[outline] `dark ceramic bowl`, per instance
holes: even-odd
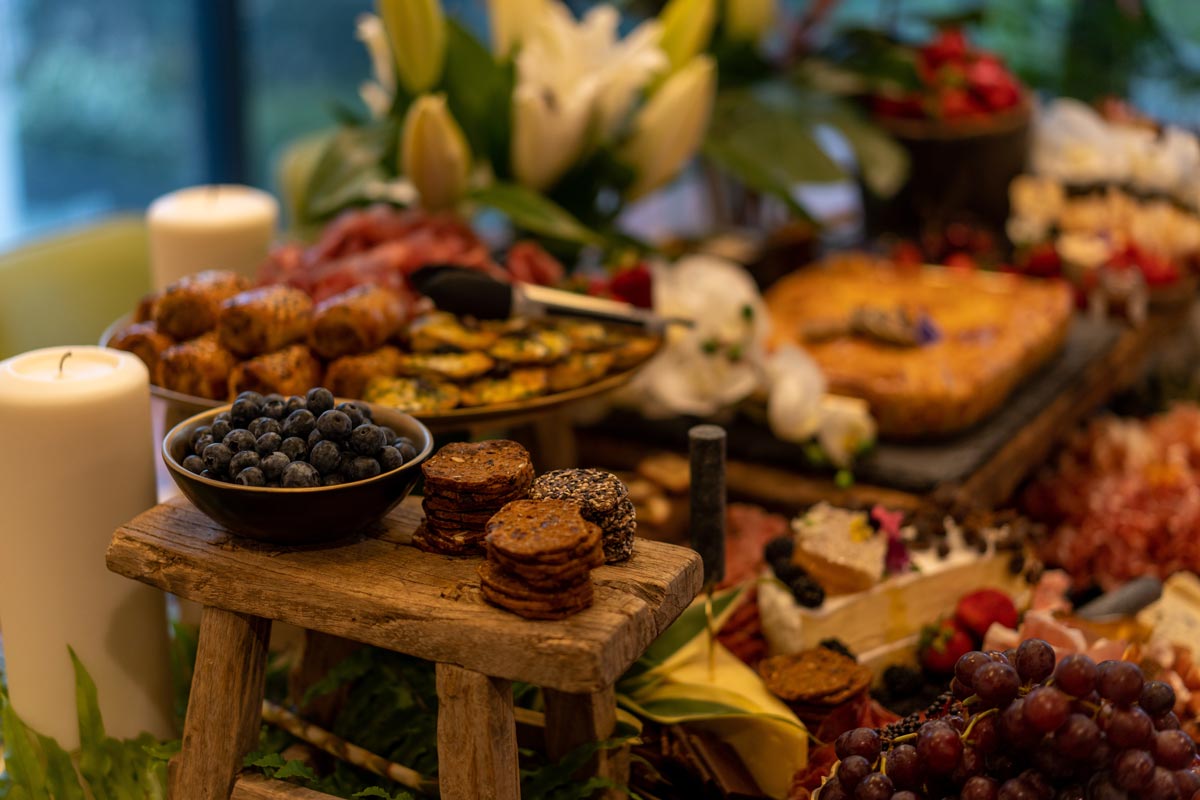
[[[267,543],[297,545],[337,541],[359,531],[382,518],[408,495],[421,475],[419,465],[433,450],[433,437],[425,426],[408,414],[374,404],[370,405],[376,423],[389,427],[399,435],[411,438],[418,450],[418,455],[398,468],[366,480],[316,488],[279,488],[249,487],[202,477],[185,469],[182,464],[193,431],[200,426],[209,425],[217,414],[232,407],[227,405],[192,416],[174,427],[165,437],[162,449],[163,459],[179,489],[198,509],[236,534]]]

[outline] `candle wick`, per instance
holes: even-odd
[[[72,355],[72,351],[66,351],[62,356],[59,363],[59,377],[63,376],[63,372],[65,361]]]

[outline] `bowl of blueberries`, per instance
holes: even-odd
[[[173,428],[164,439],[162,454],[170,473],[184,495],[205,514],[241,536],[275,544],[314,544],[344,539],[378,521],[407,496],[420,477],[419,465],[434,448],[431,432],[410,414],[358,401],[341,401],[325,388],[313,388],[304,397],[242,392],[234,403],[195,415]]]

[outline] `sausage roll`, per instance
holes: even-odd
[[[236,364],[234,355],[219,344],[214,331],[197,338],[176,344],[163,351],[158,360],[155,383],[164,388],[186,394],[222,401],[227,398],[229,377]]]
[[[107,346],[135,354],[145,363],[152,377],[155,372],[161,354],[175,343],[171,338],[159,332],[153,321],[136,323],[126,326],[117,331],[109,341]]]
[[[254,391],[263,394],[276,393],[287,396],[303,396],[310,389],[321,385],[321,365],[306,346],[297,344],[240,363],[234,368],[230,378],[229,395],[231,399],[243,391]]]
[[[321,302],[314,311],[309,343],[317,354],[327,359],[367,352],[377,349],[399,332],[405,320],[406,305],[403,297],[396,292],[377,286],[360,286]]]
[[[325,378],[325,385],[335,396],[351,398],[364,398],[368,382],[375,377],[394,377],[398,375],[406,357],[395,347],[388,345],[368,353],[341,357],[331,362],[328,366]]]
[[[283,285],[273,285],[243,292],[223,301],[216,326],[220,344],[241,357],[251,357],[278,350],[304,339],[308,331],[313,305],[308,295],[301,290]]]
[[[206,271],[182,279],[166,288],[154,304],[154,319],[160,331],[178,340],[190,339],[213,330],[216,324],[221,305],[227,299],[249,288],[249,283],[245,278],[228,271]]]

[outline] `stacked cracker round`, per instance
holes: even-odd
[[[627,560],[632,554],[636,529],[636,515],[633,503],[623,482],[611,473],[596,469],[563,469],[547,473],[534,480],[528,495],[533,500],[565,500],[577,503],[584,519],[597,525],[602,531],[603,548],[606,564]]]
[[[534,473],[529,453],[519,444],[505,439],[470,443],[453,443],[445,446],[422,464],[425,492],[422,505],[427,519],[414,535],[414,544],[427,551],[456,556],[482,553],[487,521],[507,503],[524,498],[528,492]]]
[[[482,597],[492,604],[531,619],[561,619],[591,606],[594,596],[590,570],[604,563],[601,532],[598,526],[585,520],[577,503],[561,500],[520,500],[508,504],[487,523],[487,560],[479,569]]]

